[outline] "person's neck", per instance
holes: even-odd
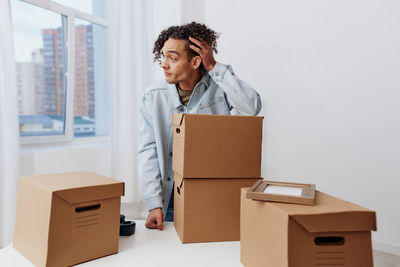
[[[177,85],[181,90],[185,91],[189,91],[193,90],[196,85],[199,81],[201,77],[200,76],[198,72],[196,72],[188,79],[184,81],[179,82]]]

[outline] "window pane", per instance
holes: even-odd
[[[106,5],[106,0],[52,0],[52,1],[63,5],[92,15],[104,18],[107,18]]]
[[[66,81],[65,70],[66,72],[66,55],[65,46],[66,18],[56,13],[22,2],[15,0],[11,0],[14,37],[15,53],[17,68],[18,103],[19,113],[19,120],[20,136],[63,135],[65,128],[65,103]]]
[[[76,19],[75,30],[75,75],[74,98],[74,137],[97,136],[101,136],[108,135],[109,111],[109,74],[107,52],[107,28],[80,19]]]

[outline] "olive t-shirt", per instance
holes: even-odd
[[[190,99],[191,95],[193,91],[194,90],[186,91],[182,90],[178,87],[180,86],[176,86],[178,91],[178,93],[180,97],[180,99],[183,105],[187,106],[188,103]]]

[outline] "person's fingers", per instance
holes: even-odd
[[[211,44],[206,43],[198,40],[192,37],[189,37],[189,40],[196,44],[200,49],[202,51],[205,53],[210,53],[212,50],[212,48]]]
[[[210,47],[212,46],[206,43],[203,43],[202,49],[206,51],[213,49]]]
[[[154,224],[157,229],[157,226],[154,219],[153,221],[152,218],[147,218],[145,225],[147,228],[154,229]]]
[[[190,44],[189,47],[196,52],[200,54],[202,54],[202,50],[199,48],[195,46]]]
[[[156,216],[157,225],[159,230],[163,230],[163,222],[164,220],[163,215],[159,215],[161,216]]]
[[[198,46],[200,47],[200,49],[206,48],[205,47],[204,43],[192,37],[189,37],[189,40],[194,43]]]
[[[150,224],[147,226],[147,228],[152,229],[157,229],[158,227],[157,223],[154,222]]]
[[[150,213],[147,218],[145,225],[148,228],[152,229],[156,229],[158,228],[157,224],[157,220],[155,216],[153,216],[155,215]]]

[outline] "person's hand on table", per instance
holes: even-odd
[[[156,208],[152,210],[151,209],[147,217],[147,219],[145,225],[148,228],[152,229],[156,229],[163,230],[164,215],[161,208]]]

